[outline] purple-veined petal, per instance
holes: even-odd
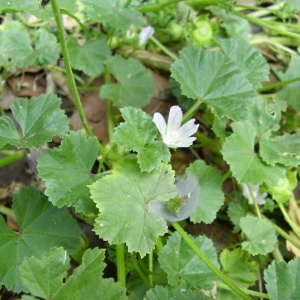
[[[155,113],[153,116],[153,122],[154,122],[162,137],[164,137],[166,134],[166,130],[167,126],[165,120],[161,114],[159,113]]]

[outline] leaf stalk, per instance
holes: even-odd
[[[243,291],[237,286],[233,283],[233,281],[221,272],[205,255],[198,247],[195,243],[189,236],[182,228],[178,223],[172,223],[172,225],[176,231],[177,231],[190,247],[196,254],[212,272],[214,272],[226,285],[243,299],[248,300],[253,299],[250,297]]]

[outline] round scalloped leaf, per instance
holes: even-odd
[[[247,287],[253,285],[258,278],[258,271],[259,267],[256,261],[252,260],[249,253],[238,248],[231,251],[227,249],[223,250],[220,256],[220,262],[224,273],[229,277],[235,281],[240,285]]]
[[[265,255],[273,251],[277,242],[276,230],[273,227],[269,222],[263,219],[260,219],[256,217],[248,215],[248,216],[241,218],[240,222],[240,226],[243,233],[247,236],[247,241],[242,242],[242,248],[247,251],[252,255],[259,255],[257,254]]]
[[[255,151],[255,147],[256,129],[248,122],[236,122],[232,124],[233,133],[228,137],[223,145],[222,153],[224,158],[229,165],[232,173],[239,182],[255,185],[265,182],[271,185],[276,185],[281,178],[284,177],[286,171],[282,166],[278,165],[271,166],[265,163]]]
[[[80,240],[81,232],[76,222],[65,209],[58,209],[51,204],[45,196],[41,196],[40,192],[31,187],[21,189],[18,193],[14,195],[13,202],[13,208],[19,227],[19,233],[8,228],[2,216],[0,216],[0,282],[5,285],[8,289],[17,292],[24,290],[24,286],[21,280],[19,266],[25,257],[34,256],[38,256],[42,253],[47,251],[56,246],[62,246],[68,251],[72,253],[77,250],[80,244]]]
[[[93,202],[90,198],[89,190],[87,186],[96,180],[98,177],[91,174],[91,170],[96,160],[98,153],[99,145],[96,137],[86,137],[80,132],[74,132],[72,131],[62,142],[59,148],[50,149],[46,149],[38,159],[38,164],[37,168],[39,177],[45,181],[46,190],[45,193],[53,204],[59,207],[74,205],[76,210],[87,215],[96,213],[97,211]]]
[[[167,232],[167,226],[165,221],[159,216],[148,211],[148,203],[152,200],[167,201],[177,195],[177,191],[174,182],[174,173],[168,165],[162,164],[156,169],[149,173],[141,172],[137,162],[133,160],[124,160],[117,165],[112,174],[97,181],[90,186],[91,196],[100,212],[96,220],[95,231],[100,237],[112,244],[126,243],[128,247],[129,252],[139,252],[142,257],[153,249],[157,238]]]
[[[20,133],[12,119],[6,116],[2,116],[0,119],[0,148],[7,144],[13,145],[19,148],[37,148],[52,140],[54,136],[64,137],[69,130],[68,123],[69,123],[68,119],[63,110],[60,109],[61,101],[56,95],[45,94],[38,97],[32,97],[31,99],[19,98],[14,101],[11,107],[12,112],[21,129]]]
[[[211,299],[203,294],[199,291],[195,290],[187,290],[180,288],[173,288],[169,286],[155,286],[155,288],[150,289],[146,294],[146,299],[149,300],[155,300],[170,299],[191,300],[207,300]]]
[[[218,280],[218,278],[204,263],[181,237],[176,231],[168,240],[167,243],[159,254],[159,261],[163,270],[167,273],[169,284],[173,286],[180,286],[181,288],[188,289],[192,288],[210,290],[213,288],[214,282]],[[191,237],[197,245],[210,261],[219,269],[219,265],[216,251],[211,240],[204,236],[200,236],[196,238]]]
[[[253,102],[254,89],[251,83],[239,71],[235,63],[229,60],[222,52],[210,51],[198,48],[188,47],[180,51],[180,57],[171,67],[172,77],[180,83],[182,92],[186,96],[193,99],[201,99],[210,104],[218,118],[226,117],[234,120],[238,120],[247,116],[247,109]]]
[[[211,166],[207,166],[204,161],[197,160],[188,167],[185,174],[188,176],[191,175],[195,176],[198,179],[200,191],[200,195],[199,199],[198,204],[195,211],[191,214],[190,218],[192,222],[196,223],[203,222],[207,224],[213,222],[216,216],[218,210],[220,209],[224,202],[224,196],[222,190],[222,179],[221,175],[218,170]]]
[[[269,296],[271,300],[284,299],[300,299],[300,259],[299,256],[296,260],[291,260],[288,264],[284,262],[278,262],[274,260],[270,266],[264,272],[264,278],[266,282],[266,287]]]

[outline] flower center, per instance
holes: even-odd
[[[179,133],[177,131],[173,131],[171,134],[172,138],[176,139],[179,138]]]

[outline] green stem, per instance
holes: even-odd
[[[0,168],[1,168],[17,161],[23,158],[26,152],[23,150],[19,151],[5,151],[7,152],[2,151],[0,152],[8,156],[5,157],[0,159]]]
[[[62,22],[59,8],[56,0],[51,0],[52,8],[55,20],[57,27],[58,35],[60,43],[66,71],[69,84],[75,103],[77,109],[83,126],[85,130],[89,136],[94,136],[94,134],[90,128],[87,122],[83,109],[78,92],[73,74],[71,66],[70,59],[68,51],[66,44],[66,38],[65,40],[64,30]]]
[[[300,232],[297,227],[294,223],[290,218],[283,204],[279,202],[278,201],[278,205],[284,217],[284,218],[288,224],[289,224],[293,231],[298,237],[300,240]]]
[[[155,248],[157,253],[158,253],[162,250],[164,246],[162,240],[161,236],[160,238],[159,236],[156,242]]]
[[[178,223],[172,223],[172,225],[190,247],[204,263],[210,270],[214,273],[232,290],[241,297],[239,298],[241,299],[245,299],[250,300],[251,298],[243,291],[237,286],[236,286],[234,282],[220,271],[205,255],[198,247],[195,243],[189,236],[182,228]]]
[[[151,12],[160,11],[163,7],[170,6],[177,3],[181,1],[182,0],[169,0],[171,1],[166,1],[162,3],[153,5],[149,5],[138,7],[135,9],[142,13]]]
[[[113,107],[112,102],[108,99],[106,99],[107,115],[107,119],[108,133],[109,139],[111,142],[115,125],[114,122],[114,118]],[[105,74],[105,84],[110,84],[111,82],[111,74],[107,68],[106,67]]]
[[[256,291],[250,290],[243,288],[241,288],[242,291],[249,295],[261,298],[268,299],[269,299],[269,296],[267,294]],[[217,282],[217,286],[221,288],[229,290],[228,286],[226,284],[219,282]]]
[[[299,243],[290,237],[283,229],[272,222],[265,216],[263,214],[263,218],[269,221],[270,223],[278,233],[280,235],[286,240],[289,241],[289,242],[300,250],[300,243]]]
[[[262,27],[264,28],[268,28],[269,29],[285,36],[287,36],[295,38],[300,38],[300,35],[295,33],[284,30],[266,22],[266,21],[261,20],[247,15],[239,12],[235,10],[232,10],[231,12],[236,15],[242,18],[247,20],[252,23]]]
[[[63,14],[67,15],[75,20],[78,24],[84,33],[87,38],[90,34],[89,32],[84,25],[77,16],[76,16],[72,14],[67,10],[63,9],[60,9],[60,10]]]
[[[149,254],[148,258],[149,258],[148,264],[149,274],[148,274],[150,286],[152,287],[153,285],[153,274],[152,276],[153,270],[153,252],[152,250]]]
[[[296,77],[298,78],[294,78],[289,80],[279,82],[265,86],[256,90],[259,92],[262,92],[270,90],[283,86],[287,85],[294,82],[300,81],[300,77]]]
[[[272,252],[272,255],[275,260],[279,262],[283,262],[284,260],[284,259],[280,251],[279,250],[278,246],[277,244],[275,248]]]
[[[222,182],[224,182],[228,177],[229,179],[229,175],[230,177],[232,173],[231,170],[229,170],[224,174],[222,176]]]
[[[148,280],[148,279],[143,272],[140,267],[135,258],[134,259],[133,257],[132,262],[136,270],[142,279],[149,289],[151,288],[151,286]]]
[[[125,248],[123,243],[116,245],[116,252],[117,270],[117,277],[118,281],[122,286],[126,288],[126,276],[125,263],[125,259],[124,254]]]
[[[175,60],[179,59],[178,58],[178,56],[173,53],[167,48],[158,40],[154,37],[152,37],[154,36],[150,37],[150,40],[157,46],[167,55],[171,58]]]
[[[15,215],[12,209],[9,208],[5,206],[0,204],[0,213],[1,213],[14,219],[16,219]]]
[[[196,113],[203,102],[203,100],[202,99],[198,99],[195,103],[183,116],[182,122],[184,123],[191,119],[195,114]]]

